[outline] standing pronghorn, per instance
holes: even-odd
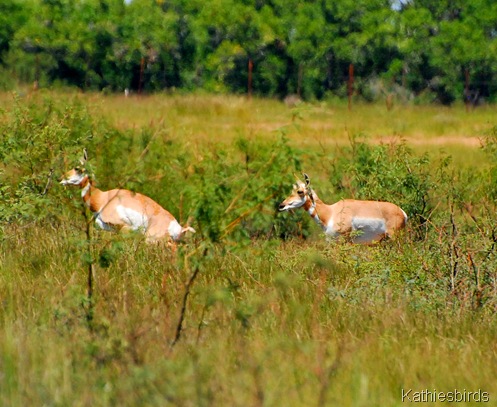
[[[84,201],[94,215],[96,225],[105,230],[112,230],[117,229],[141,231],[146,237],[147,243],[170,237],[174,241],[178,241],[186,231],[196,232],[191,226],[182,227],[174,217],[174,216],[149,197],[123,189],[115,189],[107,191],[102,191],[95,187],[85,169],[76,167],[65,174],[64,178],[60,183],[64,185],[72,185],[79,186],[82,190],[81,194]]]
[[[326,235],[334,238],[342,235],[351,237],[353,243],[369,243],[393,236],[395,232],[405,227],[407,220],[407,215],[401,208],[394,204],[389,202],[355,200],[348,199],[342,200],[332,205],[324,204],[310,186],[310,178],[304,173],[305,183],[298,180],[294,186],[292,194],[279,205],[279,211],[285,211],[303,207],[324,231]]]

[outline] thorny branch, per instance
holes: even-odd
[[[185,317],[187,305],[188,298],[190,294],[192,286],[200,271],[200,266],[201,265],[197,264],[187,283],[185,287],[185,291],[183,296],[182,305],[174,339],[170,345],[170,349],[172,349],[180,339],[182,332],[183,328],[183,324]],[[202,257],[205,257],[207,254],[207,248],[205,248]],[[188,257],[190,257],[196,250],[191,253],[188,256],[185,260],[186,264]]]

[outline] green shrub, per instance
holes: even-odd
[[[432,209],[432,202],[430,202],[430,195],[433,184],[430,159],[427,155],[417,156],[403,143],[373,145],[359,140],[355,137],[351,139],[350,145],[341,149],[333,163],[333,168],[330,175],[331,182],[336,191],[343,197],[370,200],[390,201],[398,205],[405,211],[409,218],[409,222],[415,227],[424,223]]]
[[[17,221],[21,222],[44,219],[48,217],[53,217],[59,204],[60,193],[54,188],[64,163],[76,157],[76,151],[81,154],[82,146],[91,145],[95,131],[95,126],[85,107],[77,103],[62,106],[47,98],[42,105],[26,103],[18,97],[14,97],[14,107],[0,127],[0,159],[3,163],[1,168],[3,181],[0,192],[2,201],[6,204],[0,208],[0,221]]]

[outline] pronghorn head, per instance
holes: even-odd
[[[65,185],[73,185],[80,186],[85,183],[86,180],[88,180],[88,175],[85,170],[86,169],[82,168],[77,167],[73,169],[72,169],[65,174],[63,178],[60,182],[60,184]]]
[[[72,185],[83,186],[89,178],[88,174],[86,173],[85,166],[88,160],[88,155],[87,150],[85,147],[83,150],[83,155],[79,160],[82,167],[76,167],[66,173],[63,178],[60,182],[60,184],[65,185]]]
[[[306,202],[308,200],[314,201],[314,198],[312,189],[310,186],[310,180],[307,174],[303,174],[304,176],[305,182],[298,180],[296,182],[293,186],[293,190],[290,196],[285,199],[279,206],[279,211],[287,211],[292,209],[296,209],[302,207]]]

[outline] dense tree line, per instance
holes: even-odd
[[[187,90],[200,88],[210,91],[243,93],[249,91],[259,95],[283,97],[294,93],[308,99],[347,95],[347,82],[353,70],[355,91],[368,101],[389,94],[448,103],[465,98],[495,101],[497,97],[497,2],[492,0],[159,0],[3,0],[0,4],[0,87],[9,88],[18,83],[38,83],[42,86],[68,85],[87,90],[121,91],[126,88],[136,91]]]

